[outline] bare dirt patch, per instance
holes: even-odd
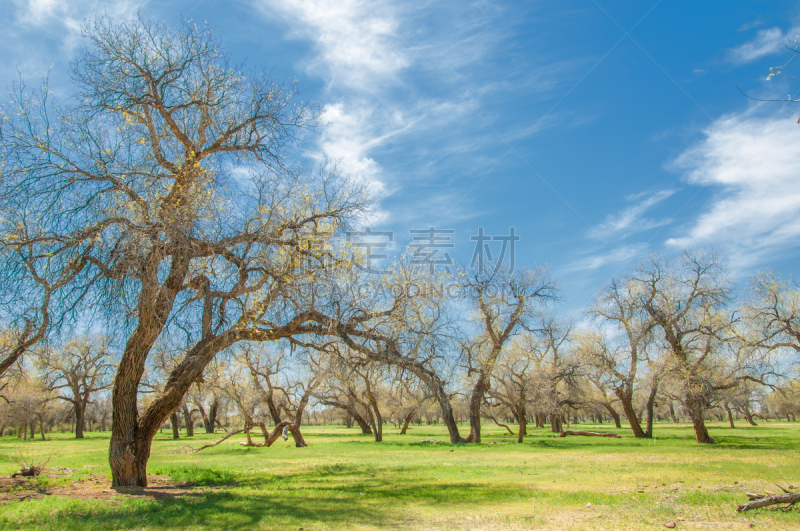
[[[144,497],[158,500],[177,499],[186,496],[194,496],[201,495],[209,487],[196,487],[174,482],[167,476],[159,476],[149,475],[148,480],[149,486],[145,488],[135,487],[128,487],[110,488],[108,479],[98,474],[91,474],[88,479],[71,482],[67,485],[42,486],[41,482],[31,477],[0,477],[0,504],[23,501],[41,499],[50,496],[57,496],[87,500],[106,500],[114,502],[127,497]],[[59,474],[46,474],[46,477],[55,479],[63,476]]]

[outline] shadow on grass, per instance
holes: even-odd
[[[106,500],[77,500],[66,498],[50,498],[21,506],[0,516],[0,527],[6,528],[83,530],[128,529],[171,529],[176,527],[240,530],[262,528],[324,526],[348,528],[358,521],[378,528],[394,529],[407,524],[407,502],[440,506],[461,506],[465,503],[490,503],[496,501],[521,501],[531,496],[531,489],[521,486],[488,486],[478,481],[462,482],[449,482],[428,478],[423,481],[414,478],[411,469],[398,472],[397,468],[369,468],[347,465],[325,465],[294,474],[244,479],[234,487],[183,489],[147,489],[158,492],[126,492],[127,496],[110,503]],[[574,503],[586,504],[588,498],[579,495]],[[537,497],[559,495],[537,491]]]

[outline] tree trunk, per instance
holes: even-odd
[[[603,403],[604,407],[607,409],[613,420],[616,428],[621,428],[621,421],[619,413],[612,407],[610,403]]]
[[[653,434],[654,409],[655,405],[655,401],[658,389],[658,380],[654,379],[653,385],[649,396],[646,405],[646,411],[647,415],[646,420],[646,429],[645,434],[646,438],[652,438]]]
[[[293,437],[295,442],[295,446],[299,448],[308,446],[303,437],[300,430],[299,426],[295,424],[289,424],[288,429],[290,433],[291,433]]]
[[[556,433],[560,433],[563,431],[561,419],[558,415],[553,413],[550,416],[551,432]]]
[[[473,389],[468,409],[469,413],[470,429],[470,433],[464,442],[471,443],[481,443],[481,406],[483,402],[488,380],[485,374],[481,372]]]
[[[731,409],[728,403],[727,402],[723,405],[726,411],[730,426],[731,429],[735,429],[734,419],[732,413]]]
[[[416,410],[412,410],[405,418],[404,423],[400,432],[401,435],[405,435],[410,424],[416,412]]]
[[[367,421],[355,410],[355,406],[352,407],[354,408],[350,413],[352,418],[361,429],[363,435],[369,435],[373,434],[373,430]]]
[[[266,400],[271,417],[273,421],[276,426],[282,422],[279,410],[274,401],[274,391],[271,382],[268,376],[267,380],[268,390],[266,396]]]
[[[518,434],[518,438],[517,442],[522,443],[524,438],[527,434],[527,418],[525,410],[524,401],[516,415],[519,428]]]
[[[748,423],[752,426],[757,426],[757,423],[754,422],[752,414],[749,407],[749,404],[745,404],[744,409],[743,407],[743,412]]]
[[[637,438],[647,438],[647,436],[642,429],[635,412],[632,402],[632,394],[630,394],[619,392],[617,395],[623,407],[624,413],[627,418],[634,435]]]
[[[170,415],[170,421],[172,432],[173,440],[176,440],[180,438],[179,429],[179,416],[177,410]]]
[[[147,487],[147,475],[146,468],[150,453],[152,435],[136,430],[130,438],[124,439],[118,434],[112,433],[109,454],[109,461],[112,472],[112,487]]]
[[[74,407],[76,420],[75,421],[75,435],[76,439],[84,439],[84,423],[85,405],[79,401],[74,401]]]
[[[693,424],[694,429],[697,442],[703,444],[714,444],[717,442],[708,434],[703,417],[703,409],[699,399],[691,398],[687,401],[687,409]]]
[[[215,426],[217,422],[217,415],[219,403],[217,398],[215,397],[209,409],[207,422],[205,424],[206,433],[214,434],[215,430]]]
[[[375,442],[382,442],[382,436],[383,420],[376,407],[375,413],[376,417],[375,428]]]
[[[194,434],[194,427],[192,417],[192,413],[185,404],[182,406],[182,410],[184,418],[184,422],[186,430],[187,437],[192,437]]]

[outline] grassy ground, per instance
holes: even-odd
[[[800,486],[800,424],[770,422],[756,428],[731,429],[712,423],[710,431],[721,443],[714,446],[695,445],[689,425],[656,425],[657,440],[634,440],[627,430],[617,430],[624,439],[573,437],[555,439],[547,430],[534,430],[522,445],[493,426],[486,426],[485,442],[481,446],[419,443],[424,439],[448,440],[442,426],[415,426],[404,437],[388,426],[383,444],[340,426],[304,428],[309,447],[300,449],[281,441],[271,448],[244,448],[239,437],[199,453],[180,452],[189,442],[196,447],[217,437],[205,434],[173,441],[166,431],[155,440],[148,470],[153,488],[137,493],[121,494],[108,489],[110,479],[106,459],[108,434],[89,434],[87,440],[75,441],[66,434],[53,434],[51,440],[22,443],[14,437],[0,437],[0,475],[6,477],[19,468],[10,459],[22,455],[51,455],[49,475],[18,483],[4,478],[5,502],[0,508],[0,529],[235,529],[353,530],[380,529],[511,529],[665,529],[665,523],[679,529],[800,529],[800,509],[787,512],[763,510],[738,516],[733,509],[746,500],[745,492],[779,491],[772,483]],[[581,425],[577,428],[611,431],[608,425]]]

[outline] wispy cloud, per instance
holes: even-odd
[[[667,244],[675,246],[722,245],[727,249],[734,267],[753,267],[776,255],[798,247],[800,240],[800,152],[797,147],[800,143],[800,126],[784,116],[759,116],[760,106],[745,113],[728,116],[716,121],[704,131],[706,138],[678,157],[674,164],[685,172],[689,184],[713,188],[717,194],[696,221],[686,230],[684,235],[668,240]]]
[[[754,38],[735,48],[728,50],[727,59],[730,62],[736,64],[745,64],[762,58],[766,56],[778,53],[784,50],[784,46],[792,42],[800,32],[800,27],[794,27],[790,29],[785,33],[778,27],[759,30]]]
[[[617,214],[609,215],[603,223],[591,229],[589,233],[589,237],[601,239],[617,238],[621,239],[635,233],[666,225],[672,221],[668,218],[657,220],[644,218],[645,212],[674,194],[676,190],[662,190],[654,193],[645,193],[629,196],[628,200],[636,203]]]
[[[16,24],[24,26],[40,27],[48,25],[59,25],[72,32],[78,30],[83,20],[92,16],[104,14],[114,18],[124,18],[132,15],[135,11],[148,3],[146,0],[122,0],[118,1],[86,0],[12,0],[16,7],[15,12]]]
[[[531,135],[554,124],[560,113],[525,129],[515,122],[512,128],[496,129],[497,116],[508,111],[498,106],[499,94],[524,93],[529,100],[554,89],[574,63],[547,59],[547,54],[536,55],[500,72],[497,57],[506,51],[503,45],[522,17],[509,17],[505,6],[480,1],[463,4],[386,0],[250,0],[268,18],[278,17],[287,24],[287,37],[310,42],[312,51],[301,60],[301,68],[325,81],[325,119],[327,126],[319,140],[316,158],[341,160],[341,169],[359,176],[385,198],[404,188],[417,188],[421,180],[429,192],[424,199],[442,197],[442,205],[454,194],[436,189],[435,182],[445,185],[453,172],[436,171],[445,160],[460,166],[462,179],[495,166],[496,160],[487,161],[487,147],[504,145],[516,136]],[[452,218],[464,219],[472,217],[471,209],[455,207]],[[413,214],[398,206],[398,217]],[[469,153],[468,163],[462,153]]]
[[[637,243],[595,253],[580,259],[567,266],[566,272],[589,272],[610,266],[620,266],[635,258],[641,258],[645,253],[648,247],[646,243]]]

